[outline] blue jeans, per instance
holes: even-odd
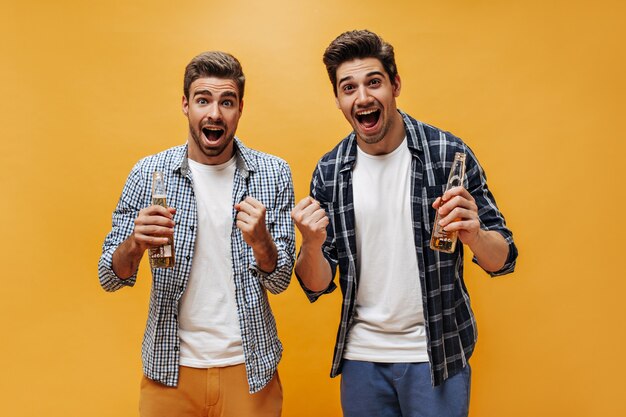
[[[345,360],[343,367],[341,381],[341,401],[344,417],[467,417],[469,409],[471,369],[468,364],[463,370],[435,388],[431,383],[429,363],[379,363]]]

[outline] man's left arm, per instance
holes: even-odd
[[[439,210],[440,218],[440,223],[446,231],[457,231],[459,239],[470,248],[474,255],[474,261],[492,276],[502,275],[513,272],[517,255],[517,249],[513,241],[512,233],[506,226],[504,218],[496,205],[495,200],[487,186],[485,174],[472,153],[468,149],[467,172],[467,189],[463,187],[456,187],[448,191],[433,203],[433,207]]]
[[[276,295],[288,287],[290,281],[295,258],[295,233],[290,214],[294,204],[294,192],[289,167],[283,161],[278,177],[278,190],[274,207],[266,207],[259,201],[249,196],[240,203],[235,205],[235,209],[238,211],[236,221],[246,243],[252,248],[256,263],[252,268],[263,286]],[[274,221],[266,222],[267,211],[272,211]],[[265,224],[269,223],[269,229]]]

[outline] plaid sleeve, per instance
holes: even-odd
[[[322,246],[322,251],[331,268],[331,277],[335,276],[338,263],[333,225],[330,208],[333,200],[327,196],[325,184],[322,177],[319,164],[313,174],[310,187],[310,195],[319,202],[321,207],[324,209],[331,220],[327,228],[327,235],[326,240]],[[322,295],[333,292],[337,287],[333,280],[330,281],[329,285],[325,290],[317,291],[312,291],[305,286],[300,277],[296,274],[296,276],[302,288],[310,302],[314,302]]]
[[[126,279],[120,279],[114,272],[112,268],[112,258],[113,254],[117,248],[132,232],[134,228],[134,221],[141,207],[145,191],[140,168],[139,162],[132,170],[128,177],[119,200],[116,208],[112,216],[112,226],[111,230],[106,237],[102,249],[102,253],[98,265],[99,282],[103,289],[107,291],[115,291],[126,286],[132,286],[136,283],[137,273]]]
[[[494,197],[488,188],[486,179],[486,175],[472,151],[468,148],[467,150],[468,158],[466,162],[466,187],[475,200],[478,207],[478,214],[482,229],[500,233],[505,239],[509,247],[508,255],[504,266],[498,271],[493,272],[485,271],[493,277],[504,275],[514,271],[518,252],[514,242],[512,233],[507,227],[504,217],[498,208]],[[474,263],[479,264],[475,255],[472,260]]]
[[[293,222],[291,218],[291,212],[294,206],[294,194],[292,178],[289,167],[286,162],[281,162],[278,177],[278,190],[275,205],[271,210],[274,214],[275,218],[271,225],[269,231],[272,236],[277,249],[278,255],[276,268],[270,273],[263,272],[255,265],[250,266],[263,286],[268,289],[271,293],[276,294],[283,292],[289,285],[295,260],[295,232]]]

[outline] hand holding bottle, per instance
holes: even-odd
[[[452,188],[445,192],[443,196],[436,199],[432,206],[437,210],[437,225],[442,228],[445,232],[450,234],[457,233],[459,238],[463,243],[471,246],[478,236],[480,229],[480,222],[478,214],[478,208],[473,197],[463,186],[458,186]]]
[[[175,223],[172,219],[177,209],[170,207],[166,208],[160,205],[152,205],[141,210],[134,222],[135,224],[132,237],[141,252],[143,252],[147,249],[155,248],[167,244],[169,240],[173,237]]]
[[[112,258],[112,269],[119,278],[124,279],[131,277],[137,271],[140,262],[146,250],[157,250],[172,241],[172,252],[171,261],[169,266],[173,266],[173,236],[175,223],[173,217],[176,211],[173,207],[165,208],[159,205],[152,205],[139,211],[138,217],[134,220],[135,225],[132,233],[115,251]],[[153,260],[151,259],[151,264],[154,268]]]
[[[433,204],[433,208],[437,210],[432,230],[432,234],[430,244],[431,249],[447,253],[452,253],[455,251],[458,235],[456,230],[451,229],[450,223],[464,218],[455,216],[459,215],[459,211],[454,211],[460,202],[458,193],[452,197],[452,189],[463,188],[465,172],[465,166],[466,154],[456,151],[448,178],[444,195],[436,200]],[[470,194],[466,192],[465,196],[468,196],[473,199]],[[445,221],[442,220],[445,215]]]

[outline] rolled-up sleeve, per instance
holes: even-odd
[[[130,236],[134,228],[134,221],[140,209],[140,205],[143,200],[144,189],[139,162],[132,170],[128,177],[121,195],[112,217],[112,226],[111,230],[106,237],[103,244],[101,256],[98,265],[98,270],[99,282],[103,289],[110,292],[118,290],[124,287],[131,286],[135,284],[137,277],[137,273],[126,279],[118,278],[112,268],[112,260],[113,254],[119,245]]]
[[[286,162],[281,162],[277,183],[278,189],[274,207],[270,208],[274,216],[274,220],[269,226],[269,231],[274,241],[277,251],[277,263],[275,268],[272,272],[268,273],[262,271],[255,264],[250,267],[256,275],[263,286],[273,294],[278,294],[286,290],[290,282],[295,260],[295,232],[293,222],[291,218],[291,212],[294,206],[294,192],[292,178],[290,169]]]
[[[518,253],[516,246],[513,239],[513,235],[506,225],[504,217],[498,208],[494,197],[487,185],[486,175],[472,151],[468,148],[468,158],[466,162],[466,187],[476,201],[481,228],[485,230],[495,231],[501,234],[507,242],[509,249],[507,258],[503,267],[499,270],[494,272],[486,271],[489,275],[493,277],[505,275],[514,271]],[[479,264],[475,255],[472,260],[474,263]]]
[[[315,302],[320,296],[333,292],[337,287],[334,280],[338,263],[337,253],[335,243],[335,237],[332,218],[332,214],[330,208],[331,200],[326,194],[326,188],[321,173],[319,163],[313,174],[310,186],[310,195],[321,204],[320,205],[325,211],[330,220],[326,230],[327,234],[326,239],[322,246],[322,253],[329,264],[331,269],[331,274],[333,278],[326,289],[319,291],[312,291],[305,286],[300,277],[296,274],[297,279],[310,302]]]

